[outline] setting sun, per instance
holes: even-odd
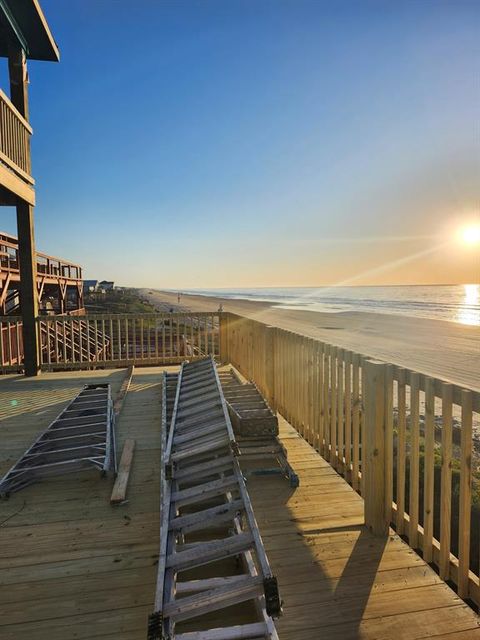
[[[460,236],[463,242],[468,245],[475,245],[480,244],[480,225],[471,225],[463,228],[460,233]]]

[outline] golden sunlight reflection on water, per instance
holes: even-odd
[[[457,321],[463,324],[480,326],[480,285],[476,284],[464,284],[464,298],[462,302],[462,306],[459,308],[457,316]]]

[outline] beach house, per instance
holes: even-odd
[[[0,4],[0,56],[8,61],[9,86],[0,91],[0,205],[16,207],[17,216],[19,268],[21,280],[19,295],[23,321],[23,347],[25,355],[24,367],[26,375],[35,375],[40,369],[40,353],[38,333],[36,325],[38,313],[37,270],[34,231],[35,183],[32,173],[30,141],[33,132],[29,120],[28,86],[30,81],[27,66],[28,59],[57,62],[59,58],[59,51],[40,6],[35,0],[8,1],[4,0]]]

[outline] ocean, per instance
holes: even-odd
[[[383,313],[436,319],[456,322],[462,324],[480,326],[480,285],[474,284],[459,285],[347,286],[264,288],[214,289],[181,290],[183,293],[270,302],[275,307],[287,309],[298,309],[323,312],[336,312],[357,311]]]

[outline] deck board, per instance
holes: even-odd
[[[136,369],[117,427],[119,451],[127,437],[137,440],[126,505],[114,507],[109,502],[113,479],[102,479],[95,472],[66,476],[27,488],[0,505],[0,637],[4,640],[58,640],[67,638],[113,640],[145,640],[147,618],[153,603],[158,547],[161,368]],[[458,640],[480,638],[479,619],[425,563],[394,534],[384,541],[372,537],[363,526],[363,501],[287,423],[281,419],[281,435],[300,480],[300,488],[292,489],[284,478],[273,476],[248,478],[248,486],[271,565],[278,577],[284,604],[284,616],[276,623],[282,640],[352,639],[399,640]],[[87,381],[111,381],[114,395],[120,387],[124,370],[46,374],[34,380],[13,376],[0,377],[0,473],[4,472]]]

